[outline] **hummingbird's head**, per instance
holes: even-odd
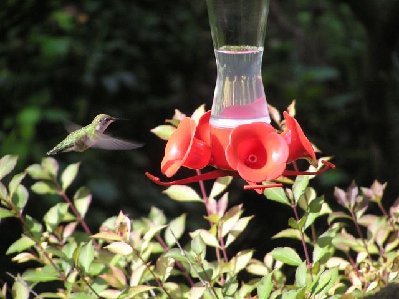
[[[95,126],[96,131],[101,132],[101,133],[105,131],[110,124],[116,120],[118,119],[105,114],[100,114],[96,116],[93,121],[92,124],[96,125]]]

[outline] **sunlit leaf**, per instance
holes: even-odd
[[[297,266],[301,264],[302,262],[301,258],[299,256],[294,249],[287,247],[279,247],[272,250],[271,254],[273,258],[285,264],[293,266]]]
[[[80,187],[74,196],[74,204],[80,215],[83,219],[86,214],[90,205],[92,198],[92,196],[89,189],[85,187]]]
[[[15,216],[13,212],[9,210],[2,208],[0,208],[0,219],[6,218],[13,217]]]
[[[116,254],[125,255],[123,256],[129,255],[133,252],[133,248],[128,244],[124,242],[120,241],[116,241],[118,242],[113,242],[105,247],[107,249],[113,253]]]
[[[232,242],[234,242],[237,238],[245,229],[253,217],[254,216],[247,216],[249,217],[244,217],[239,219],[235,224],[232,229],[228,233],[225,245],[226,249]]]
[[[168,125],[160,125],[150,131],[156,135],[158,137],[164,140],[168,140],[173,133],[176,129],[174,126]]]
[[[269,189],[265,189],[264,194],[265,195],[267,199],[275,201],[286,205],[291,206],[290,202],[288,198],[285,193],[283,188],[267,188]]]
[[[204,253],[206,249],[206,247],[205,243],[200,234],[198,234],[194,236],[191,242],[191,250],[198,255],[200,255]],[[182,255],[180,254],[182,253],[178,252],[179,255]],[[185,260],[187,260],[186,257]]]
[[[63,172],[61,176],[61,179],[62,189],[65,190],[69,187],[74,180],[79,170],[80,163],[75,163],[67,166],[65,170]]]
[[[12,298],[17,299],[28,299],[30,295],[30,291],[26,283],[24,282],[23,282],[22,278],[18,276],[14,283],[12,287]]]
[[[11,197],[17,189],[20,184],[26,175],[25,171],[14,176],[13,177],[10,182],[9,185],[9,193]]]
[[[36,256],[35,256],[31,253],[27,252],[23,252],[18,254],[10,260],[14,261],[12,262],[21,263],[25,263],[25,262],[37,260]]]
[[[0,180],[4,178],[7,175],[15,168],[18,158],[17,156],[7,155],[6,155],[0,159]]]
[[[37,182],[31,186],[31,190],[35,193],[40,195],[47,194],[56,194],[57,192],[55,187],[52,183],[48,182],[41,181]]]
[[[178,201],[182,201],[189,202],[187,201],[201,202],[202,200],[201,198],[195,190],[188,186],[182,185],[175,185],[168,187],[166,190],[162,191],[172,199]]]
[[[264,263],[258,260],[254,259],[252,259],[248,265],[247,264],[246,271],[249,273],[260,276],[264,276],[268,274],[269,272],[268,268],[266,267]]]
[[[41,166],[43,165],[36,164],[32,164],[34,165],[30,165],[26,170],[27,172],[33,179],[38,180],[47,180],[51,179],[51,177],[47,171]]]
[[[221,236],[223,237],[233,229],[233,228],[236,224],[243,211],[242,209],[242,205],[238,205],[233,207],[228,210],[222,218],[220,222],[221,232]]]
[[[66,203],[58,203],[49,209],[47,213],[44,215],[43,220],[46,225],[47,228],[50,232],[54,230],[60,223],[64,221],[67,216],[69,219],[68,211],[69,205]]]
[[[139,286],[132,287],[127,290],[127,291],[122,293],[119,297],[119,299],[130,299],[137,298],[137,294],[138,295],[142,293],[148,292],[157,288],[153,286],[143,285],[137,285]]]
[[[50,157],[45,157],[47,158],[43,158],[41,164],[44,170],[48,172],[53,178],[57,177],[57,175],[59,167],[58,163],[54,158]]]
[[[276,234],[272,237],[273,239],[282,238],[287,238],[301,240],[301,236],[300,231],[296,230],[298,229],[289,228],[287,229],[285,229]],[[309,237],[308,236],[304,234],[304,236],[305,242],[310,243]]]
[[[272,273],[270,273],[261,279],[257,287],[257,294],[259,299],[268,299],[272,290],[273,286],[272,279]]]
[[[52,266],[48,265],[42,268],[38,268],[30,270],[27,270],[22,276],[23,279],[30,282],[47,282],[51,281],[60,280],[57,270]]]
[[[191,118],[192,119],[198,124],[198,122],[200,118],[205,112],[205,105],[203,104],[201,105],[192,113]]]
[[[212,247],[220,248],[219,242],[218,241],[216,237],[208,231],[203,229],[199,229],[191,233],[190,234],[191,237],[194,238],[198,235],[200,235],[205,244]]]
[[[298,202],[300,198],[304,193],[309,183],[309,176],[304,176],[301,175],[297,176],[293,185],[292,188],[293,193],[295,202]]]
[[[246,250],[240,252],[230,260],[231,266],[232,264],[233,273],[236,274],[237,274],[247,266],[251,259],[253,255],[253,251],[251,250]]]
[[[231,182],[232,181],[232,177],[231,176],[227,176],[225,177],[221,177],[215,180],[214,184],[213,185],[209,196],[210,198],[214,198],[219,195],[224,191],[225,191],[228,186]]]
[[[108,241],[121,241],[122,239],[122,237],[117,234],[113,232],[108,231],[104,231],[93,235],[90,237],[93,238],[100,239]]]
[[[174,245],[176,243],[176,239],[178,240],[183,234],[185,229],[186,215],[187,214],[183,214],[173,220],[172,220],[168,226],[165,231],[165,240],[166,244],[170,247]]]
[[[21,185],[18,185],[16,191],[13,195],[12,197],[12,201],[17,209],[19,210],[23,210],[28,200],[28,196],[29,194],[25,186]]]
[[[82,246],[79,253],[78,262],[79,267],[86,273],[89,271],[89,268],[94,259],[95,252],[94,247],[92,241],[90,241]]]
[[[303,262],[297,267],[295,277],[295,284],[300,287],[302,287],[306,286],[307,276],[307,267],[306,262]]]
[[[8,196],[8,192],[6,187],[0,182],[0,200],[6,201]]]
[[[157,259],[155,268],[157,273],[159,274],[159,278],[160,277],[162,282],[165,282],[171,274],[172,271],[174,266],[175,261],[173,258],[165,256],[166,255],[162,255]]]
[[[22,237],[14,242],[8,249],[6,253],[7,255],[15,253],[21,252],[33,246],[35,243],[32,239],[26,236],[22,236]]]

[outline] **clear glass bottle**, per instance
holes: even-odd
[[[269,4],[269,0],[207,0],[208,13],[217,67],[217,76],[210,121],[211,131],[212,153],[219,168],[230,169],[224,155],[224,149],[226,148],[231,130],[238,125],[255,122],[265,122],[270,123],[270,119],[262,79],[261,70],[263,51]]]
[[[219,127],[234,127],[240,124],[258,121],[270,122],[262,79],[261,72],[264,39],[266,30],[269,0],[207,0],[208,12],[211,29],[217,67],[217,78],[211,114],[211,125]]]

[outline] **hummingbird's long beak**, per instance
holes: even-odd
[[[112,117],[111,119],[114,121],[119,121],[120,120],[125,121],[129,119],[125,118],[122,118]]]

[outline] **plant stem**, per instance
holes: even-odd
[[[76,208],[72,202],[66,194],[62,189],[58,188],[57,192],[64,200],[69,206],[76,217],[79,223],[80,223],[84,230],[88,235],[92,235],[90,229],[85,221],[81,216],[79,212]]]
[[[192,288],[194,285],[194,283],[190,276],[189,276],[187,271],[183,265],[178,261],[175,261],[177,267],[181,270],[183,275],[189,283]],[[164,250],[167,252],[169,251],[169,247],[168,246],[164,241],[158,233],[155,237]]]
[[[301,241],[304,252],[307,265],[308,270],[309,270],[311,274],[311,270],[312,266],[310,259],[308,249],[306,245],[306,244],[303,231],[300,228],[299,232],[300,230]],[[294,204],[292,204],[292,208],[295,216],[296,221],[299,222],[299,216],[297,210],[297,206]]]
[[[206,192],[204,182],[201,180],[198,181],[199,184],[204,204],[207,212],[208,217],[209,216],[211,215],[211,211],[209,205],[209,199]],[[221,258],[220,253],[218,248],[215,248],[216,257],[219,265],[220,263],[221,265]],[[201,171],[197,169],[196,172],[199,177],[201,175]],[[211,226],[211,223],[210,224]]]
[[[22,213],[19,211],[13,206],[12,205],[12,210],[13,210],[17,218],[21,223],[25,233],[34,241],[39,250],[48,261],[55,270],[59,273],[61,280],[65,281],[66,278],[64,274],[61,270],[54,262],[42,246],[40,242],[36,240],[32,233],[27,229],[25,218],[24,218]]]
[[[168,298],[173,299],[162,283],[161,281],[151,268],[147,265],[146,261],[142,258],[139,252],[135,249],[133,249],[133,251],[135,254],[141,261],[146,268],[151,274],[154,278],[159,287],[162,289],[167,296]]]
[[[386,210],[381,203],[382,202],[378,202],[377,204],[379,208],[383,214],[383,215],[387,217],[390,225],[394,233],[398,233],[397,230],[394,225],[392,218],[391,218]]]
[[[352,219],[352,220],[354,223],[359,236],[361,239],[366,252],[371,263],[372,259],[372,258],[369,252],[368,247],[362,232],[359,224],[357,220],[356,216],[353,211],[352,208],[350,211]]]

